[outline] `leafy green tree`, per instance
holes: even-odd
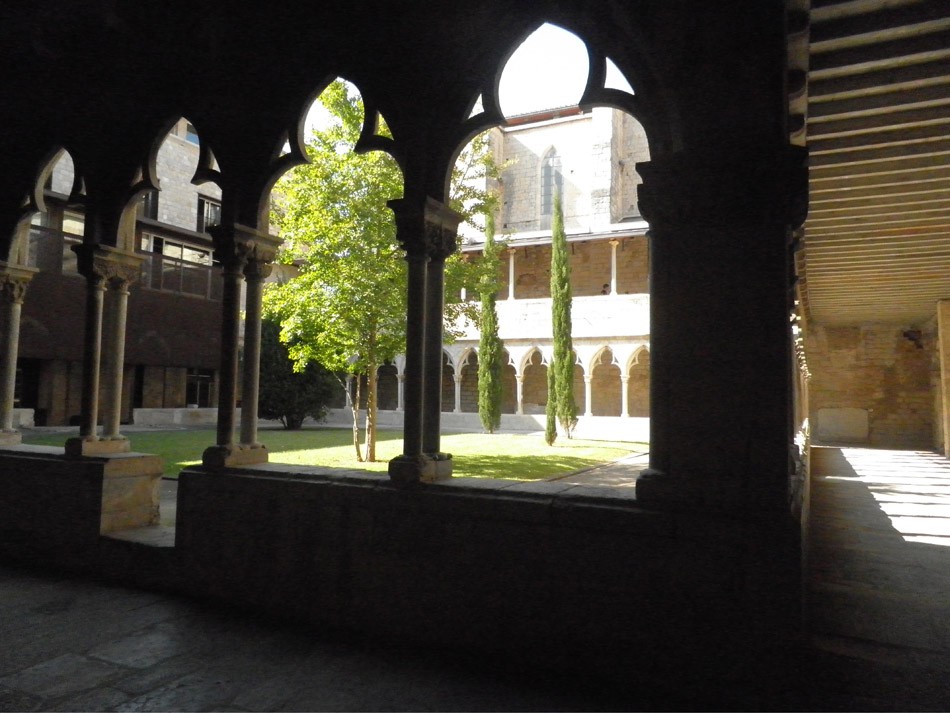
[[[301,370],[297,371],[285,345],[280,340],[280,324],[270,319],[262,321],[259,399],[259,417],[280,420],[286,430],[298,430],[307,416],[321,422],[325,418],[335,385],[334,376],[317,363],[309,363]]]
[[[279,260],[297,265],[300,274],[265,291],[265,305],[271,314],[280,315],[282,336],[299,368],[313,360],[334,373],[366,378],[365,460],[376,461],[377,368],[405,349],[406,307],[406,265],[397,243],[394,216],[385,203],[402,195],[402,175],[395,161],[386,153],[376,151],[357,155],[353,150],[363,127],[362,99],[342,81],[335,81],[318,98],[330,116],[325,126],[314,130],[306,147],[310,162],[289,172],[275,187],[273,219],[285,241]],[[456,253],[446,261],[446,290],[448,295],[462,287],[467,267]],[[358,461],[364,459],[359,437],[358,416],[360,402],[346,387],[347,378],[340,379],[354,418],[354,448]],[[452,206],[469,212],[482,209],[479,194],[468,195]],[[462,311],[471,311],[471,305],[447,305],[446,317],[450,325]],[[468,161],[477,173],[479,160],[474,156]],[[384,122],[380,121],[379,134],[389,135]]]
[[[503,392],[502,394],[502,354],[503,346],[498,334],[498,320],[495,302],[498,285],[497,275],[498,271],[500,249],[494,238],[495,229],[493,211],[486,214],[485,243],[483,252],[482,265],[483,272],[480,285],[481,311],[479,325],[480,330],[478,372],[478,408],[480,420],[486,432],[493,433],[500,427]]]
[[[572,304],[571,273],[567,242],[563,222],[563,212],[560,194],[555,194],[552,219],[551,285],[553,344],[553,363],[549,365],[549,390],[546,411],[549,425],[546,431],[546,439],[549,445],[556,439],[556,429],[550,424],[555,418],[566,435],[569,439],[577,422],[577,411],[573,393],[574,358],[572,340],[571,308]]]

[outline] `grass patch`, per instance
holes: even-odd
[[[461,433],[442,435],[442,450],[453,454],[455,476],[526,480],[546,479],[621,458],[631,453],[646,451],[646,444],[630,442],[609,442],[559,439],[552,447],[545,446],[542,435]],[[397,431],[380,431],[377,442],[377,463],[360,463],[355,460],[350,429],[316,428],[296,431],[262,430],[259,438],[270,450],[270,462],[331,468],[356,469],[386,473],[389,459],[399,455],[402,448],[402,433]],[[135,451],[160,454],[166,460],[165,475],[174,478],[182,468],[199,463],[202,451],[215,441],[214,430],[135,431],[129,435]],[[24,437],[24,443],[46,445],[63,445],[68,433]]]

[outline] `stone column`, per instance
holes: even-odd
[[[126,309],[129,284],[138,277],[142,260],[142,256],[110,246],[87,243],[72,247],[77,254],[78,270],[86,277],[86,299],[80,432],[79,437],[67,439],[65,449],[68,457],[94,456],[130,451],[130,442],[119,434],[122,396],[122,375],[124,359]],[[103,405],[104,423],[104,438],[99,438],[97,434],[99,407],[100,381],[102,377],[104,300],[106,289],[111,286],[116,292],[111,302],[110,340],[105,349],[106,371],[104,375],[106,387],[106,399]]]
[[[130,283],[136,276],[131,273],[123,276],[116,276],[107,280],[107,289],[106,296],[111,319],[106,348],[104,352],[105,398],[103,405],[103,432],[102,436],[103,440],[119,441],[128,440],[120,434],[122,406],[127,309]]]
[[[507,252],[509,257],[508,291],[508,295],[507,299],[511,300],[515,300],[515,261],[516,249],[512,248],[508,248]]]
[[[26,288],[36,271],[18,266],[4,265],[0,267],[0,306],[5,311],[0,323],[5,329],[4,333],[0,335],[0,345],[2,352],[0,359],[0,445],[13,445],[21,442],[21,434],[14,428],[13,420],[20,319]]]
[[[271,262],[281,240],[248,226],[234,224],[215,226],[209,231],[214,241],[216,258],[221,262],[223,270],[221,350],[219,374],[218,405],[216,443],[204,451],[202,460],[205,467],[216,469],[267,462],[266,448],[234,443],[239,357],[238,353],[241,324],[241,284],[244,271],[249,262]],[[258,306],[257,360],[259,365],[259,310]],[[256,412],[256,387],[253,402],[249,410]],[[242,413],[249,408],[245,403]]]
[[[619,244],[619,240],[613,239],[609,241],[611,249],[611,266],[610,289],[610,295],[617,295],[617,248]]]
[[[244,332],[244,351],[242,391],[241,433],[240,442],[241,448],[262,449],[266,448],[257,442],[261,344],[262,300],[263,283],[273,267],[259,258],[247,261],[244,270],[246,286]]]
[[[397,374],[397,411],[404,412],[404,401],[405,379],[405,374],[401,372]]]
[[[592,409],[592,375],[587,373],[584,374],[585,396],[585,416],[593,416]]]
[[[524,373],[516,374],[516,415],[524,415],[524,399],[523,395],[524,381]]]
[[[461,413],[461,395],[462,375],[457,371],[453,374],[454,384],[454,413]],[[457,369],[461,370],[461,366]]]
[[[760,511],[788,509],[788,457],[791,439],[789,375],[792,369],[788,298],[791,281],[788,244],[791,225],[804,219],[803,203],[807,184],[804,149],[772,145],[696,154],[672,154],[637,165],[644,182],[639,189],[641,210],[651,226],[651,427],[650,466],[637,481],[637,499],[646,502],[671,501],[695,507]]]
[[[426,207],[426,241],[429,258],[426,287],[425,368],[423,431],[423,453],[436,462],[439,477],[451,475],[450,455],[442,453],[440,448],[442,403],[444,298],[444,276],[445,260],[457,250],[457,228],[462,216],[446,206],[430,199]]]
[[[621,401],[621,417],[629,417],[629,374],[623,374],[621,377],[622,388]]]
[[[425,464],[422,453],[423,382],[425,343],[425,315],[427,254],[425,240],[425,215],[423,206],[404,198],[389,201],[388,205],[394,212],[397,230],[397,238],[404,250],[407,263],[407,319],[405,363],[400,385],[400,401],[404,415],[402,455],[390,461],[388,470],[390,478],[403,486],[421,480]]]
[[[427,197],[424,202],[404,198],[388,202],[396,217],[397,238],[405,251],[408,264],[407,305],[407,340],[405,358],[403,454],[390,462],[389,473],[392,480],[401,485],[447,477],[452,473],[450,457],[439,452],[441,413],[442,335],[444,284],[444,260],[455,248],[459,215],[437,201]],[[430,269],[429,259],[434,259],[436,264]]]

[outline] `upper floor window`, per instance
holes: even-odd
[[[221,206],[219,202],[203,196],[199,196],[198,200],[197,219],[197,232],[207,232],[208,228],[219,224],[221,217]]]
[[[550,227],[555,194],[561,194],[563,181],[561,170],[561,161],[555,149],[551,148],[545,155],[541,163],[540,206],[541,228],[545,229]]]

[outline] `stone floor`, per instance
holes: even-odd
[[[426,655],[414,650],[347,639],[255,619],[172,596],[117,587],[89,580],[0,567],[0,711],[64,710],[189,711],[499,710],[609,710],[624,707],[607,693],[583,682],[537,674],[535,666],[506,670],[444,651]]]
[[[854,448],[816,448],[812,450],[812,482],[806,605],[806,615],[814,646],[812,666],[814,707],[829,710],[950,710],[950,461],[933,453]]]

